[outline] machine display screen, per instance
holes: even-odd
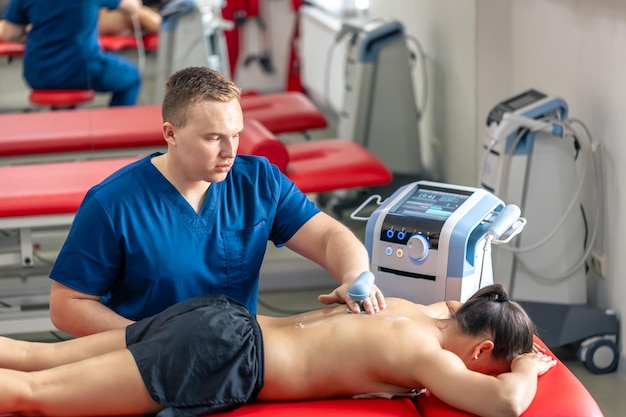
[[[541,99],[546,97],[546,95],[534,90],[530,90],[509,100],[503,103],[507,106],[512,110],[517,110],[530,104]]]
[[[454,192],[445,191],[434,189],[418,188],[412,195],[393,211],[394,214],[411,217],[425,217],[444,221],[465,202],[472,193],[471,191],[462,191],[458,190]]]

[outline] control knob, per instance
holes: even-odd
[[[408,239],[407,246],[407,251],[410,258],[415,261],[420,261],[424,260],[427,256],[429,251],[429,243],[426,237],[420,234],[415,234]]]

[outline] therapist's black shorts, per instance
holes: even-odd
[[[159,413],[158,417],[189,416],[207,415],[236,408],[256,398],[263,385],[263,347],[261,330],[253,314],[234,300],[223,296],[210,295],[193,298],[177,304],[152,317],[136,322],[126,328],[126,343],[136,362],[144,382],[152,398],[167,408]]]

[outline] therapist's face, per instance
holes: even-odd
[[[176,161],[179,172],[184,175],[186,180],[191,182],[195,181],[218,182],[225,179],[234,162],[239,143],[239,134],[243,128],[243,116],[239,101],[235,99],[228,102],[202,101],[195,104],[189,112],[186,125],[182,127],[172,127],[172,136],[168,141],[168,152]]]

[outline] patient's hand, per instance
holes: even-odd
[[[520,370],[532,368],[538,375],[542,375],[557,364],[557,361],[551,356],[547,355],[540,351],[535,351],[526,353],[516,356],[511,363],[511,371],[515,372],[516,370]],[[539,346],[538,349],[545,350]]]
[[[537,343],[535,341],[533,344],[532,350],[531,352],[535,353],[542,352],[540,353],[545,353],[546,349]]]

